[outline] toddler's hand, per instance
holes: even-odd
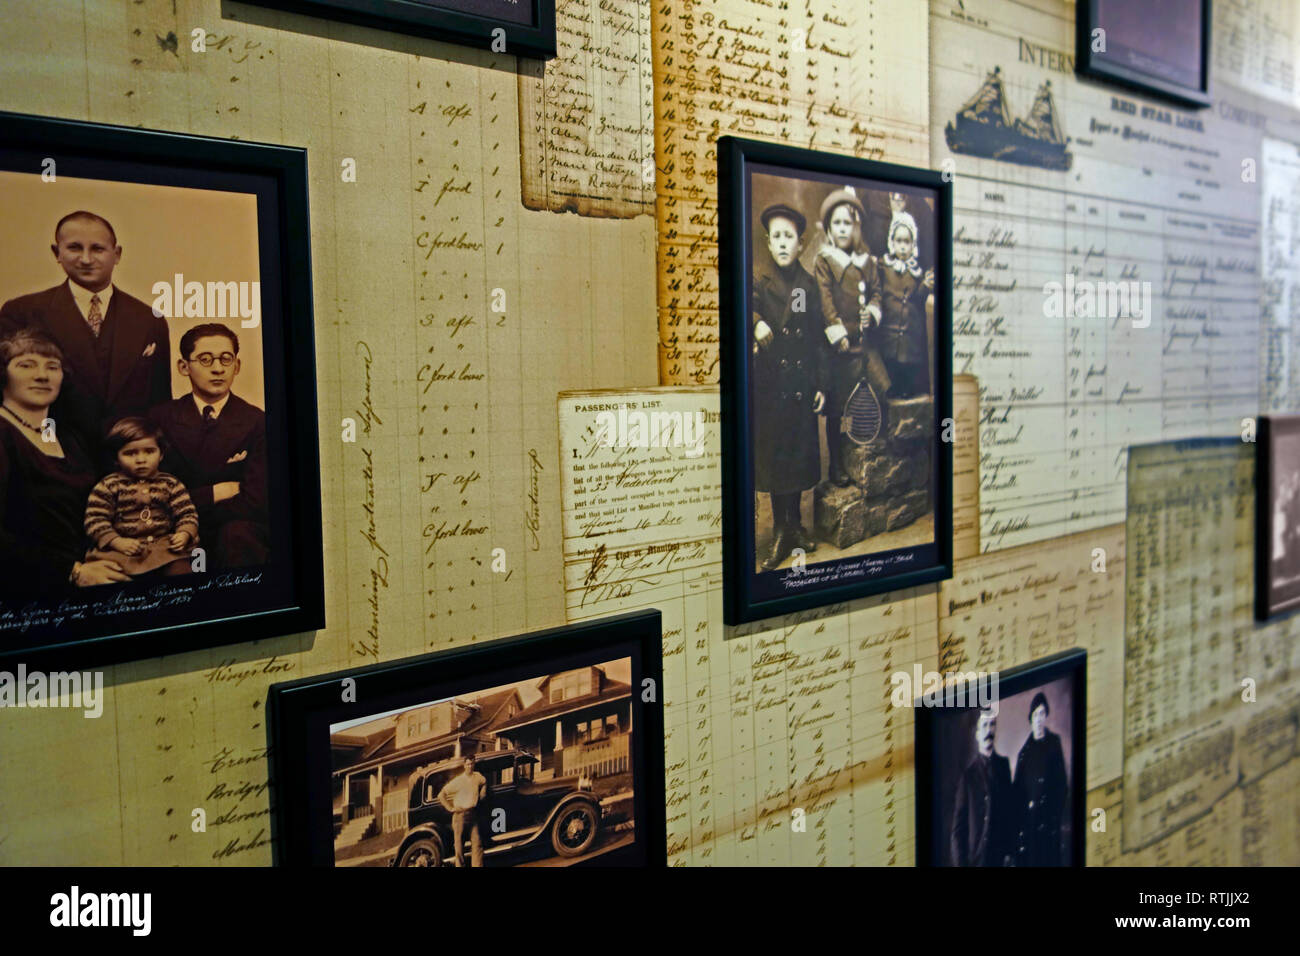
[[[840,339],[836,346],[836,350],[841,353],[847,353],[850,349],[850,344],[847,336]]]
[[[169,539],[168,550],[175,552],[183,551],[188,545],[191,539],[190,532],[182,530],[171,535]]]
[[[935,285],[934,269],[928,269],[923,278],[923,285],[928,289],[933,289]]]
[[[110,549],[129,556],[137,556],[145,551],[145,546],[142,541],[135,539],[119,536],[112,541],[109,545]]]

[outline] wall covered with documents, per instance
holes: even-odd
[[[259,865],[272,862],[265,705],[270,684],[649,607],[663,614],[667,852],[670,865],[914,865],[916,858],[913,711],[890,701],[897,672],[1006,669],[1070,647],[1088,650],[1086,858],[1089,865],[1300,864],[1300,621],[1253,619],[1255,450],[1242,431],[1258,414],[1300,411],[1300,94],[1295,79],[1300,40],[1290,3],[1215,3],[1209,108],[1193,111],[1075,76],[1075,6],[1065,0],[557,0],[557,57],[544,61],[224,0],[15,0],[0,34],[0,110],[307,148],[327,626],[322,630],[108,666],[100,717],[59,708],[0,710],[0,747],[10,771],[0,783],[0,864]],[[949,172],[953,183],[954,573],[952,579],[744,625],[723,625],[722,592],[717,137],[728,134]],[[993,96],[1012,120],[1052,112],[1069,161],[1028,163],[980,153],[958,134],[962,114]],[[706,423],[698,450],[608,449],[592,441],[593,408],[654,401]],[[1045,309],[1045,284],[1066,278],[1143,279],[1154,292],[1139,320],[1104,321]],[[654,527],[604,528],[589,476],[634,467],[652,477]],[[2,230],[18,216],[0,178],[0,260],[50,239]],[[55,283],[1,271],[0,301]],[[673,558],[640,567],[599,558],[638,549]],[[339,438],[346,418],[361,426],[354,442]],[[140,240],[121,236],[124,266]]]

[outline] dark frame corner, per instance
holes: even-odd
[[[747,357],[748,329],[746,254],[750,241],[747,165],[787,167],[794,173],[836,174],[934,190],[937,222],[934,304],[935,357],[934,404],[937,436],[943,421],[953,415],[952,334],[952,266],[953,182],[941,172],[726,136],[718,139],[720,344],[723,514],[723,621],[729,626],[944,580],[953,577],[952,510],[952,443],[939,440],[931,449],[935,462],[934,518],[936,561],[929,567],[786,597],[755,602],[750,595],[752,556],[747,545],[753,531],[752,498],[749,488],[749,416],[746,398],[749,386]]]
[[[998,699],[1010,697],[1068,676],[1075,682],[1071,697],[1072,725],[1077,731],[1071,753],[1070,769],[1071,773],[1070,790],[1074,813],[1071,837],[1072,867],[1086,866],[1087,809],[1086,805],[1087,699],[1087,650],[1075,647],[1029,663],[998,672]],[[914,707],[914,750],[916,861],[917,867],[932,867],[938,836],[931,831],[935,804],[934,782],[931,778],[933,767],[933,749],[936,743],[935,720],[939,713],[946,713],[953,709],[925,707],[917,703]]]
[[[320,781],[329,782],[329,723],[419,704],[430,699],[540,676],[556,665],[597,663],[616,652],[632,655],[633,727],[639,729],[633,766],[639,770],[634,795],[635,845],[614,850],[595,865],[642,865],[663,868],[667,861],[662,634],[659,611],[641,611],[354,669],[270,685],[267,694],[267,728],[273,811],[273,852],[275,865],[327,867],[334,866],[329,792],[320,793]],[[355,680],[353,703],[341,704],[340,683],[345,677]],[[646,680],[653,681],[654,695],[650,702],[643,695]]]
[[[1271,591],[1271,583],[1275,568],[1272,555],[1273,527],[1272,518],[1273,472],[1277,463],[1273,443],[1278,434],[1300,435],[1300,415],[1265,415],[1259,417],[1256,438],[1255,507],[1255,618],[1257,622],[1264,622],[1287,615],[1300,607],[1300,596],[1274,605]]]
[[[1171,82],[1140,71],[1109,62],[1102,56],[1094,55],[1091,49],[1091,32],[1098,26],[1096,0],[1077,0],[1076,12],[1075,73],[1080,77],[1119,87],[1131,92],[1156,98],[1187,108],[1202,109],[1211,105],[1210,83],[1212,19],[1211,0],[1201,0],[1202,48],[1200,52],[1202,87],[1194,88]]]
[[[505,53],[545,59],[556,56],[556,0],[527,0],[532,6],[532,26],[441,7],[436,0],[421,2],[414,0],[244,0],[251,4],[289,12],[336,19],[363,26],[481,48],[491,48],[497,30],[505,31]]]

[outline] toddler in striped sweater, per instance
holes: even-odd
[[[162,456],[161,429],[143,418],[129,417],[118,421],[109,431],[105,444],[115,453],[117,468],[98,483],[89,496],[85,517],[85,531],[97,551],[118,553],[132,559],[144,559],[147,553],[160,551],[161,539],[166,538],[165,550],[173,555],[185,551],[198,537],[198,514],[185,487],[176,477],[158,470]],[[128,573],[139,573],[147,569],[127,566]],[[148,563],[155,564],[166,555],[159,555]]]

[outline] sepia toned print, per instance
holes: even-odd
[[[591,861],[635,842],[631,660],[624,658],[493,687],[329,727],[335,865],[423,867],[438,866],[565,865]]]
[[[744,478],[733,500],[753,507],[735,509],[733,530],[723,529],[748,605],[765,605],[769,614],[880,591],[948,576],[951,547],[951,434],[944,438],[944,421],[951,422],[950,305],[951,238],[946,215],[949,194],[937,174],[799,150],[792,151],[735,140],[725,144],[723,164],[740,165],[741,197],[728,194],[726,313],[736,345],[727,343],[727,384],[741,413],[731,437],[736,472]]]
[[[0,485],[0,656],[58,654],[93,641],[99,658],[266,636],[277,616],[302,628],[319,617],[304,614],[310,582],[319,580],[318,488],[313,369],[303,365],[312,348],[308,273],[290,267],[306,250],[306,230],[290,228],[277,211],[305,198],[305,162],[300,151],[9,116],[0,127]],[[50,156],[40,161],[27,150],[38,139]],[[183,164],[188,150],[200,155],[194,167]],[[236,617],[241,627],[220,627]]]
[[[202,547],[205,574],[267,564],[271,556],[260,314],[255,196],[235,194],[195,195],[199,190],[67,178],[51,185],[34,174],[0,173],[0,185],[22,210],[9,221],[16,230],[2,239],[6,252],[0,274],[0,374],[0,480],[5,490],[0,560],[9,571],[0,587],[0,600],[9,607],[107,585],[148,585],[196,573],[193,548]],[[159,205],[187,205],[206,214],[214,225],[154,224],[151,211]],[[257,405],[240,395],[251,383]]]

